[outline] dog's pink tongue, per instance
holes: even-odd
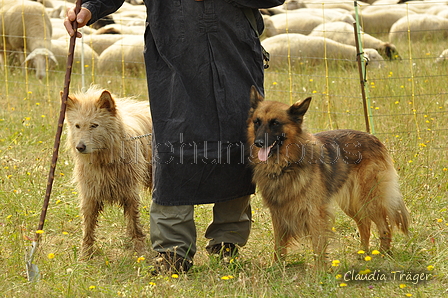
[[[260,148],[258,154],[258,159],[261,161],[267,161],[267,159],[268,159],[271,147],[262,147],[264,148]]]

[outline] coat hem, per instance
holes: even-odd
[[[157,204],[159,205],[166,206],[171,206],[190,205],[194,205],[211,204],[223,202],[228,201],[242,197],[255,194],[255,189],[254,191],[250,191],[244,194],[228,197],[221,199],[215,200],[205,200],[197,203],[193,203],[185,201],[169,201],[153,199],[152,201]]]

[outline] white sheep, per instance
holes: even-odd
[[[294,10],[302,8],[304,8],[307,6],[302,2],[304,1],[296,1],[292,0],[290,1],[286,1],[282,4],[271,8],[263,9],[266,11],[271,15],[273,15],[288,12],[286,11]]]
[[[74,53],[74,57],[72,69],[81,72],[81,67],[84,67],[86,69],[94,69],[98,62],[99,57],[97,53],[86,43],[82,44],[83,40],[81,39],[77,39]],[[60,68],[65,69],[68,55],[69,43],[69,39],[60,39],[56,40],[52,40],[52,51],[57,60],[59,64]],[[84,61],[84,65],[82,65],[82,61]]]
[[[277,31],[277,34],[286,33],[298,33],[307,35],[317,26],[325,22],[336,21],[342,21],[350,23],[354,23],[354,18],[348,12],[341,9],[326,9],[324,10],[303,8],[284,13],[271,16],[270,19],[273,23]]]
[[[323,17],[305,13],[297,12],[301,10],[300,9],[294,12],[283,13],[271,16],[270,20],[272,21],[277,31],[277,34],[288,33],[298,33],[307,35],[317,26],[323,22]]]
[[[393,24],[401,18],[408,15],[412,15],[416,14],[416,13],[401,6],[395,5],[393,6],[383,6],[375,7],[371,6],[361,10],[359,20],[364,32],[371,34],[382,33],[388,33]],[[352,15],[355,16],[355,14]]]
[[[344,9],[336,8],[304,8],[302,9],[296,11],[296,12],[309,14],[311,15],[323,17],[326,21],[345,21],[347,20],[354,21],[354,19],[351,14],[352,13]]]
[[[92,35],[83,35],[83,42],[88,45],[99,55],[105,50],[116,42],[129,35],[115,34],[100,34],[98,35],[94,34]]]
[[[439,17],[448,18],[448,5],[447,8],[439,11],[437,14]]]
[[[103,72],[121,72],[124,70],[126,73],[135,74],[141,73],[144,69],[144,58],[143,54],[144,46],[144,40],[142,35],[130,35],[118,41],[103,51],[99,57],[98,64],[98,71]]]
[[[354,7],[353,2],[349,2],[337,0],[307,0],[305,3],[307,8],[328,9],[343,9],[347,11],[354,11]],[[360,1],[357,1],[361,4],[362,4],[366,5],[367,4]]]
[[[400,19],[395,23],[392,26],[389,33],[389,41],[396,42],[402,40],[406,40],[410,37],[410,41],[429,40],[435,40],[439,39],[444,40],[448,37],[448,19],[443,18],[435,15],[427,14],[415,14]],[[409,29],[409,35],[408,34]]]
[[[446,61],[447,59],[448,61],[448,49],[446,49],[436,58],[435,63],[442,63]]]
[[[315,65],[323,62],[326,57],[328,62],[333,62],[339,64],[343,62],[356,65],[357,57],[357,50],[355,46],[343,44],[337,42],[326,38],[292,33],[293,34],[280,34],[266,39],[261,43],[270,54],[270,65],[275,69],[280,69],[286,67],[289,61],[294,69],[304,65]],[[384,63],[382,56],[374,49],[364,49],[364,54],[368,60],[370,65],[376,68],[382,67]]]
[[[264,29],[260,37],[261,40],[265,39],[265,38],[273,36],[277,34],[277,31],[272,20],[271,21],[271,17],[267,15],[262,15],[264,24]]]
[[[0,52],[5,49],[11,53],[19,52],[19,59],[21,63],[31,62],[36,70],[36,75],[39,80],[44,78],[48,67],[47,62],[51,60],[56,63],[56,59],[51,51],[51,46],[52,28],[50,19],[43,5],[37,2],[31,1],[19,1],[1,0],[5,2],[0,11]],[[3,54],[0,54],[2,65],[4,65]]]
[[[57,18],[50,18],[52,26],[52,39],[66,38],[70,38],[65,27],[63,23],[63,19]],[[97,30],[93,28],[91,27],[93,26],[85,26],[79,29],[83,36],[94,34]]]
[[[335,41],[345,44],[356,46],[355,33],[353,24],[349,24],[345,22],[331,22],[322,24],[313,29],[309,36],[317,36],[329,38]],[[391,60],[400,58],[397,50],[395,45],[388,42],[385,42],[375,37],[365,33],[362,30],[360,30],[363,48],[372,48],[377,50],[383,57]]]
[[[409,9],[421,14],[426,14],[430,13],[431,14],[436,14],[431,12],[430,12],[434,7],[438,7],[440,8],[446,5],[446,1],[444,0],[435,0],[411,1],[407,1],[397,2],[399,6],[400,5],[405,6]]]
[[[145,31],[145,25],[129,26],[118,24],[109,24],[107,25],[102,27],[97,30],[94,34],[99,34],[97,35],[104,34],[120,34],[139,35],[143,35]]]

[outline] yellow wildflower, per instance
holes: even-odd
[[[371,273],[371,270],[369,269],[364,269],[366,270],[361,270],[359,273],[359,274],[364,275]]]

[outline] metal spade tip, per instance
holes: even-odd
[[[26,257],[26,261],[27,277],[28,281],[32,282],[34,281],[38,281],[40,278],[40,274],[38,266],[32,263],[36,249],[37,249],[38,243],[37,241],[33,241],[29,253]]]
[[[26,263],[27,271],[27,275],[28,281],[33,282],[38,281],[40,278],[40,274],[39,269],[37,265],[30,263],[32,262],[28,262]]]

